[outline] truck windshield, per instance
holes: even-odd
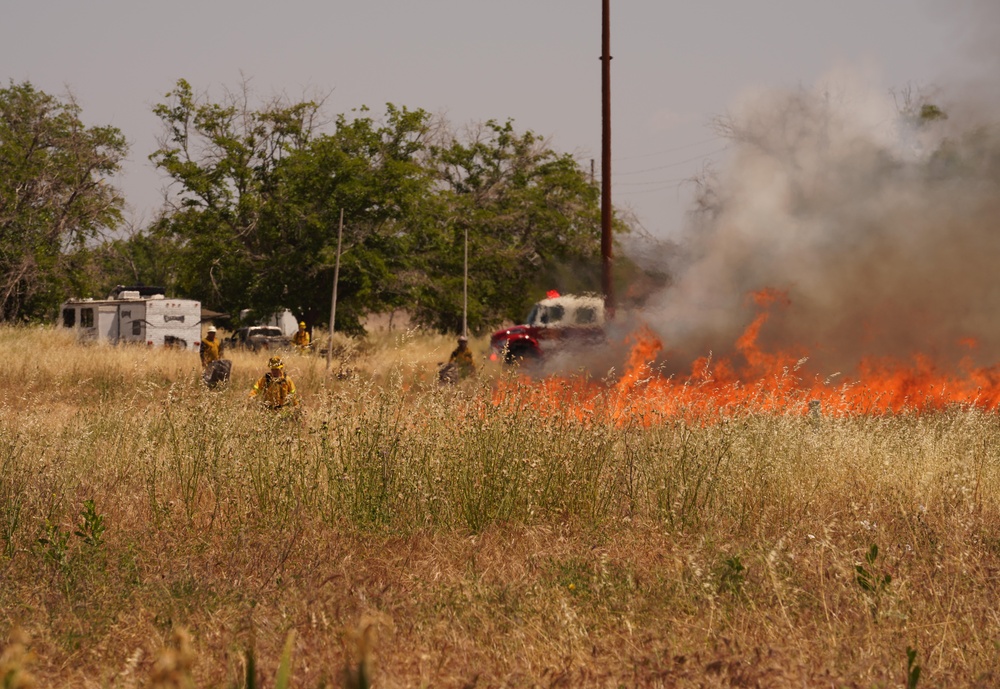
[[[565,313],[565,308],[561,305],[556,304],[549,307],[543,317],[543,323],[552,324],[556,324],[563,320]]]
[[[536,304],[531,311],[526,321],[527,325],[550,325],[557,324],[562,321],[565,315],[565,307],[559,304],[546,306],[541,304]]]

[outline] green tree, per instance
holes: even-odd
[[[153,108],[166,128],[162,145],[150,158],[178,184],[176,201],[154,228],[156,235],[178,239],[178,279],[184,291],[233,314],[246,307],[261,315],[288,307],[312,323],[323,322],[329,315],[339,213],[345,212],[345,237],[338,298],[338,329],[358,331],[364,313],[404,303],[406,292],[408,222],[419,217],[420,200],[429,193],[431,180],[418,161],[427,114],[388,105],[384,124],[377,123],[361,111],[356,118],[336,117],[332,134],[319,134],[320,102],[272,102],[257,110],[250,108],[247,92],[218,104],[198,100],[183,79],[168,96],[169,102]]]
[[[222,103],[207,102],[196,97],[189,83],[181,79],[167,95],[168,101],[153,108],[165,128],[159,147],[149,158],[173,180],[175,193],[168,208],[151,229],[154,236],[176,240],[178,248],[175,259],[179,293],[200,297],[203,302],[228,309],[255,306],[248,297],[266,290],[261,285],[273,284],[273,275],[267,270],[274,247],[263,224],[268,206],[281,194],[276,173],[285,158],[312,138],[321,104],[311,101],[289,104],[279,98],[254,111],[249,104],[250,94],[245,84],[240,93],[227,93]]]
[[[334,133],[320,136],[288,158],[280,173],[284,195],[280,204],[271,205],[268,226],[275,234],[272,263],[279,275],[295,276],[270,295],[273,304],[282,304],[316,323],[328,320],[336,255],[336,239],[341,209],[345,219],[338,291],[337,330],[360,332],[360,320],[365,314],[407,306],[418,271],[414,267],[412,243],[433,199],[433,178],[420,162],[427,125],[427,113],[387,104],[383,121],[374,121],[362,108],[351,120],[342,114],[336,118]]]
[[[464,141],[454,137],[431,149],[431,160],[440,181],[442,201],[434,236],[425,237],[425,271],[442,278],[422,284],[415,303],[415,314],[420,321],[445,330],[459,330],[462,314],[462,285],[465,233],[469,243],[469,326],[478,331],[504,319],[521,319],[535,300],[552,288],[567,292],[600,291],[600,192],[572,157],[552,150],[532,132],[516,133],[510,120],[503,124],[490,120]],[[620,232],[629,229],[618,219],[616,229]]]
[[[329,314],[340,212],[344,213],[344,237],[338,289],[337,330],[359,332],[362,317],[370,312],[407,308],[421,323],[452,332],[461,326],[464,236],[468,231],[470,252],[470,327],[481,331],[505,318],[520,319],[534,300],[552,287],[561,291],[596,291],[600,283],[600,192],[571,156],[554,152],[532,132],[517,133],[511,123],[486,122],[470,137],[452,135],[445,123],[431,122],[426,112],[388,105],[378,121],[363,108],[325,123],[321,120],[320,103],[275,101],[253,110],[246,90],[217,104],[196,97],[183,79],[154,111],[165,125],[161,147],[151,157],[177,184],[174,202],[154,228],[154,235],[176,242],[174,273],[182,292],[231,314],[248,307],[261,315],[288,308],[312,324],[326,323]],[[628,231],[627,222],[616,220],[617,231]]]
[[[110,126],[86,127],[80,119],[81,109],[72,99],[61,100],[37,90],[29,83],[11,84],[0,92],[0,320],[21,320],[48,317],[67,294],[82,284],[82,266],[73,253],[103,231],[115,228],[121,221],[122,196],[105,180],[119,171],[128,146],[119,129]]]
[[[164,287],[170,296],[180,292],[177,257],[181,248],[176,238],[137,230],[131,227],[126,236],[104,241],[100,244],[75,252],[71,258],[78,267],[80,287],[74,292],[78,294],[107,295],[116,285],[154,285]]]

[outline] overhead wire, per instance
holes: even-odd
[[[708,153],[672,163],[665,165],[627,172],[616,172],[614,176],[624,176],[638,174],[666,169],[691,162],[704,159],[722,152],[728,149],[728,145]]]
[[[649,189],[638,189],[619,191],[616,192],[615,196],[628,196],[646,194],[660,192],[672,189],[676,189],[685,183],[691,181],[690,178],[684,178],[672,183],[668,183],[663,186],[659,186]]]
[[[723,137],[719,136],[715,136],[710,138],[665,150],[632,156],[622,157],[613,157],[612,162],[618,162],[668,154],[694,147],[722,139]]]
[[[642,189],[630,189],[616,192],[620,195],[633,195],[653,193],[678,188],[683,184],[692,180],[691,176],[678,177],[669,179],[654,180],[642,182],[636,181],[622,182],[617,180],[621,177],[658,171],[675,167],[693,162],[706,160],[729,149],[728,145],[707,153],[667,164],[644,169],[626,172],[616,172],[613,185],[616,190],[622,187],[654,187]],[[670,149],[674,151],[717,140],[722,137],[715,137],[697,143]],[[651,155],[660,155],[666,152],[661,152],[657,154],[647,154],[639,157],[647,157]]]

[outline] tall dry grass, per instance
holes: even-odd
[[[283,418],[247,404],[246,394],[267,356],[235,353],[233,381],[221,391],[200,386],[195,354],[170,351],[78,345],[56,330],[2,329],[10,379],[0,412],[0,614],[15,636],[2,657],[41,686],[271,686],[282,676],[289,687],[357,685],[366,672],[376,686],[996,686],[1000,632],[995,605],[1000,567],[1000,425],[995,415],[959,408],[929,415],[821,418],[742,411],[723,419],[665,419],[652,426],[605,422],[601,410],[580,416],[571,404],[540,405],[533,384],[487,366],[479,378],[455,388],[439,388],[434,374],[454,343],[412,331],[342,348],[331,372],[322,358],[289,356],[287,368],[302,392],[304,416]]]

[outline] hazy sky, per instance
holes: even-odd
[[[162,4],[125,0],[7,2],[0,25],[0,62],[7,80],[30,82],[50,94],[74,93],[89,124],[114,124],[130,140],[131,152],[121,185],[139,223],[153,216],[164,181],[148,162],[160,124],[150,111],[180,77],[215,98],[247,78],[263,98],[281,92],[294,99],[326,92],[331,115],[367,105],[380,115],[386,102],[446,115],[455,126],[512,117],[516,128],[549,137],[554,149],[575,154],[586,168],[593,158],[600,175],[601,127],[601,3],[596,0],[509,0],[489,3],[478,0],[366,0],[362,2],[182,0]],[[611,1],[614,195],[615,206],[632,207],[644,227],[656,236],[671,236],[682,226],[691,188],[681,181],[726,154],[707,123],[725,112],[742,93],[759,88],[809,86],[833,68],[858,69],[878,90],[928,85],[963,68],[969,38],[955,4],[920,0],[702,0],[697,2]]]

